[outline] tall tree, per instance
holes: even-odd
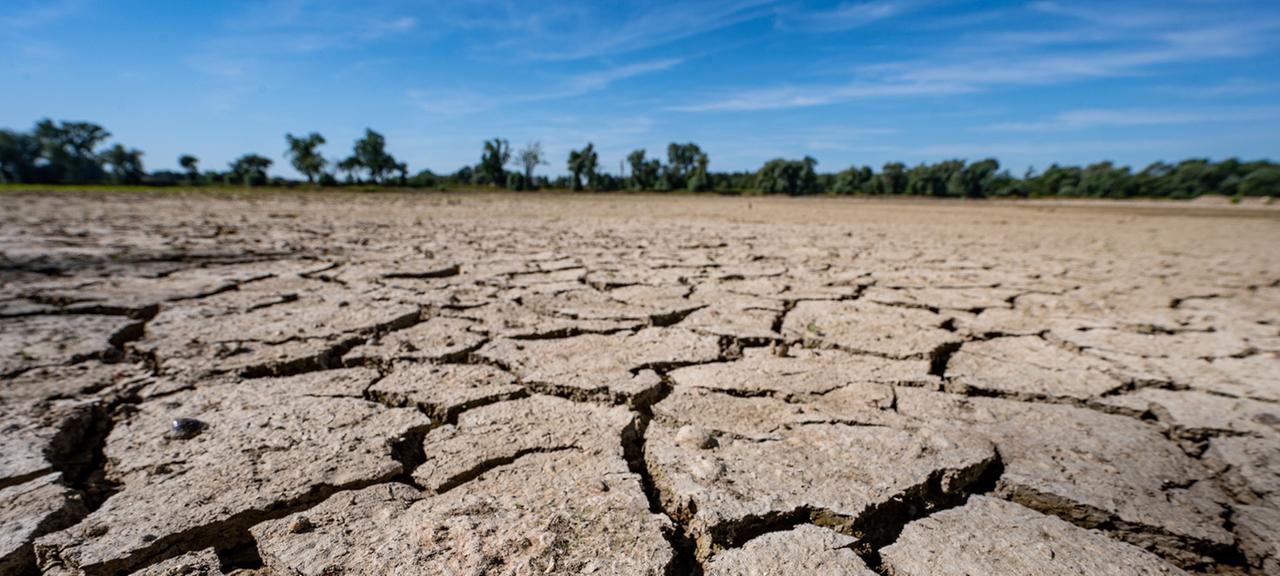
[[[895,195],[905,194],[907,186],[906,169],[904,164],[896,162],[884,163],[880,176],[880,189],[884,194]]]
[[[232,182],[250,186],[265,184],[267,180],[267,171],[274,162],[270,159],[253,153],[242,156],[230,164],[230,172],[229,177]]]
[[[478,169],[485,183],[498,186],[506,185],[505,168],[511,157],[510,144],[505,139],[495,138],[493,140],[484,142],[482,156]]]
[[[706,153],[700,152],[695,156],[693,168],[689,171],[687,179],[687,187],[689,191],[705,191],[711,189],[711,182],[708,170],[709,158]]]
[[[352,157],[343,162],[348,166],[357,169],[362,169],[368,172],[371,180],[376,183],[383,183],[387,175],[396,170],[398,163],[394,157],[385,151],[386,138],[371,129],[366,129],[366,136],[355,143]]]
[[[33,136],[25,133],[8,130],[0,130],[0,182],[30,182],[36,179],[37,161],[40,157],[41,149],[40,142]]]
[[[792,195],[805,195],[819,192],[818,180],[814,168],[818,162],[811,157],[807,156],[801,160],[774,159],[766,163],[757,174],[755,188],[763,193],[782,193]]]
[[[595,188],[596,180],[596,171],[598,163],[598,157],[591,142],[581,151],[571,150],[568,159],[568,168],[572,175],[570,183],[572,190],[579,190],[583,188],[582,178],[586,178],[587,187]]]
[[[661,165],[659,159],[646,160],[646,151],[641,148],[630,153],[627,158],[631,171],[631,187],[635,189],[646,190],[654,189],[658,182]]]
[[[695,168],[702,151],[696,144],[692,143],[681,144],[672,142],[668,147],[668,162],[664,174],[667,185],[672,189],[682,188],[686,186],[686,179],[691,171]]]
[[[111,180],[118,184],[135,184],[140,183],[145,175],[145,171],[141,159],[144,153],[136,149],[127,149],[122,145],[118,143],[103,151],[100,155],[105,164],[110,167]]]
[[[40,146],[42,159],[48,172],[47,176],[51,181],[65,183],[92,183],[100,180],[103,173],[101,160],[95,152],[98,145],[110,137],[110,133],[100,126],[89,122],[71,122],[63,121],[57,124],[47,118],[38,122],[33,134]]]
[[[180,156],[178,160],[180,165],[186,172],[189,183],[195,185],[198,181],[199,177],[198,164],[198,160],[194,155],[185,154]]]
[[[1240,194],[1246,196],[1280,196],[1280,167],[1269,166],[1255,169],[1242,179],[1238,188]]]
[[[518,163],[523,169],[524,187],[532,189],[534,180],[534,172],[537,166],[548,164],[545,158],[541,144],[535,141],[530,143],[516,153]]]
[[[289,132],[285,136],[288,146],[286,153],[295,169],[307,178],[308,183],[314,183],[317,177],[322,174],[327,162],[318,151],[318,147],[326,143],[322,135],[313,132],[305,137],[296,137]]]
[[[362,169],[357,158],[353,156],[335,162],[337,170],[345,174],[345,182],[350,183],[355,182],[357,173]]]

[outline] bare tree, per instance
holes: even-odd
[[[528,186],[532,186],[533,180],[533,173],[537,166],[548,164],[542,149],[540,142],[531,142],[523,148],[518,151],[516,161],[523,169],[525,180]]]

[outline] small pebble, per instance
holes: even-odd
[[[675,438],[676,443],[687,448],[700,449],[707,449],[715,447],[717,444],[715,439],[707,429],[694,425],[687,425],[680,428],[677,432]]]
[[[310,531],[314,526],[310,520],[305,516],[296,516],[289,526],[289,531],[296,534]]]
[[[205,427],[204,423],[198,420],[191,418],[177,418],[172,421],[170,430],[165,434],[166,438],[183,440],[192,438],[200,434]]]

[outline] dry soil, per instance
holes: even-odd
[[[1280,574],[1280,209],[1167,203],[1019,203],[605,195],[44,192],[0,196],[0,574],[556,574],[857,575]]]

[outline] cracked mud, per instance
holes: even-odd
[[[236,574],[243,576],[367,574],[916,575],[939,574],[1280,574],[1280,251],[1280,211],[1159,204],[877,202],[704,197],[331,194],[9,194],[0,201],[0,574]]]

